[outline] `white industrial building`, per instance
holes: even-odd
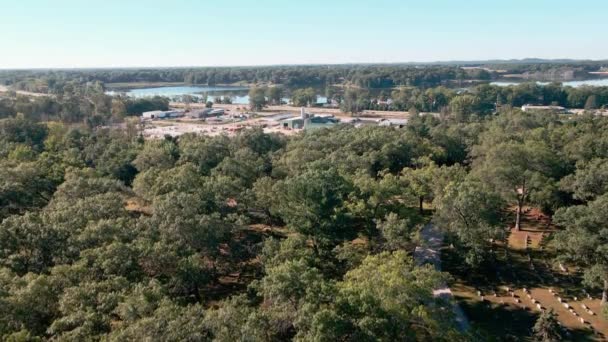
[[[381,119],[378,124],[380,126],[385,126],[402,128],[406,126],[409,120],[405,119]]]
[[[533,105],[527,104],[521,107],[522,111],[527,112],[535,111],[540,112],[551,112],[562,113],[566,113],[566,109],[564,107],[560,106],[553,106]]]

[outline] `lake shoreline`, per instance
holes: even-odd
[[[254,85],[244,82],[228,84],[217,84],[213,85],[197,84],[191,84],[184,82],[116,82],[114,83],[107,83],[104,85],[107,90],[112,91],[126,91],[134,89],[158,88],[175,87],[245,87],[249,88]]]
[[[553,83],[558,83],[563,85],[561,86],[568,86],[575,87],[588,86],[595,87],[608,86],[608,78],[593,78],[591,79],[587,79],[577,80],[575,79],[567,81],[548,81],[526,80],[501,79],[489,82],[490,85],[503,86],[516,86],[522,84],[531,83],[535,83],[539,85],[547,85]]]
[[[191,84],[184,82],[118,82],[114,83],[106,83],[105,86],[108,92],[128,92],[131,90],[154,88],[187,87],[208,88],[229,88],[225,90],[237,90],[242,91],[258,85],[253,83],[239,82],[228,84],[217,84],[213,85],[199,84]],[[516,78],[506,78],[502,77],[494,80],[472,80],[468,82],[472,86],[483,84],[488,84],[502,86],[516,85],[526,83],[537,83],[542,85],[553,83],[560,83],[566,86],[570,85],[575,87],[584,85],[597,86],[608,86],[608,77],[597,77],[580,79],[560,80],[552,80],[554,81]],[[403,87],[408,86],[397,86],[390,88],[373,88],[372,90],[382,91],[383,90],[398,90]],[[346,85],[335,85],[334,83],[333,87],[342,88],[349,87]],[[457,88],[463,84],[452,84],[453,87]]]

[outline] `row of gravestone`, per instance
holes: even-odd
[[[558,302],[560,302],[569,313],[578,318],[579,322],[593,331],[597,336],[603,336],[603,334],[595,329],[591,324],[582,317],[564,300],[552,289],[549,289],[549,292],[555,297]],[[546,310],[538,300],[532,296],[531,292],[526,288],[521,289],[526,295],[526,296],[535,306],[539,311],[543,312]],[[506,291],[513,299],[514,303],[521,304],[525,307],[521,300],[510,287],[506,287]],[[589,307],[582,303],[581,306],[585,311],[588,315],[594,316],[595,314]],[[481,301],[485,303],[485,298],[481,290],[476,290],[477,294]],[[569,336],[570,332],[564,327],[559,323],[562,327],[567,335]],[[497,293],[493,292],[492,296],[497,297]],[[574,297],[574,300],[577,301],[578,297]],[[505,302],[501,300],[501,305]],[[588,298],[592,298],[588,295],[587,293]]]
[[[571,305],[570,305],[562,298],[553,289],[549,289],[549,292],[555,297],[557,301],[563,305],[565,309],[567,309],[569,313],[578,318],[579,322],[588,328],[596,335],[602,337],[605,335],[594,328],[591,323],[587,321],[577,313]],[[587,314],[591,316],[595,316],[595,313],[585,304],[581,302],[581,307]],[[588,299],[592,299],[592,297],[583,289]],[[573,299],[574,301],[578,301],[578,297],[574,296]]]

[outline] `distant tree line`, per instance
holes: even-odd
[[[280,84],[287,87],[295,87],[322,86],[334,84],[348,85],[365,88],[390,88],[398,86],[432,87],[450,84],[460,85],[464,81],[483,81],[499,78],[503,73],[526,73],[530,78],[542,80],[561,80],[560,76],[569,70],[573,77],[588,77],[588,71],[596,71],[607,66],[605,62],[582,62],[578,63],[539,63],[481,64],[476,68],[463,69],[459,64],[413,65],[409,64],[351,65],[309,65],[287,66],[231,67],[134,69],[44,70],[8,70],[0,71],[0,84],[10,85],[20,90],[50,93],[56,93],[67,83],[72,81],[83,84],[97,81],[106,83],[155,82],[179,82],[198,85],[210,85],[243,83],[254,84],[258,83],[273,84]]]
[[[520,107],[526,104],[562,106],[566,108],[597,109],[608,106],[608,87],[601,87],[589,86],[576,88],[555,83],[540,85],[536,83],[523,83],[518,85],[508,86],[503,86],[484,84],[475,86],[465,90],[452,89],[442,86],[424,89],[415,87],[403,87],[397,90],[389,91],[372,92],[366,89],[354,88],[349,88],[340,94],[335,94],[331,96],[340,100],[343,111],[355,113],[364,110],[391,110],[416,112],[440,112],[451,113],[458,112],[468,114],[488,114],[494,112],[502,106]]]
[[[204,85],[232,84],[241,82],[252,83],[280,84],[289,87],[319,86],[329,84],[347,84],[369,88],[388,88],[400,85],[423,86],[434,86],[454,80],[488,80],[493,76],[485,70],[464,70],[456,66],[432,66],[418,67],[398,65],[311,65],[307,66],[285,66],[251,67],[145,69],[54,70],[46,71],[0,71],[0,81],[21,90],[53,93],[62,87],[64,83],[71,81],[82,83],[98,81],[105,83],[146,82],[181,82],[189,84]]]
[[[98,82],[86,85],[82,85],[75,83],[70,83],[63,87],[61,91],[47,96],[28,96],[10,92],[0,97],[0,119],[13,116],[17,114],[22,114],[28,119],[38,121],[60,121],[66,123],[84,123],[92,126],[96,126],[114,122],[121,122],[126,116],[139,116],[142,112],[154,110],[167,110],[169,106],[169,99],[164,97],[134,98],[120,95],[112,96],[106,94],[101,83]]]

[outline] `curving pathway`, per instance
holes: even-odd
[[[423,241],[421,245],[416,247],[414,254],[415,261],[419,264],[432,264],[437,270],[441,270],[441,258],[440,251],[443,241],[443,232],[434,225],[430,223],[423,227],[420,233],[420,236]],[[467,331],[470,327],[468,320],[460,306],[454,301],[451,290],[445,285],[433,291],[435,297],[439,297],[453,303],[453,310],[457,323],[462,331]]]

